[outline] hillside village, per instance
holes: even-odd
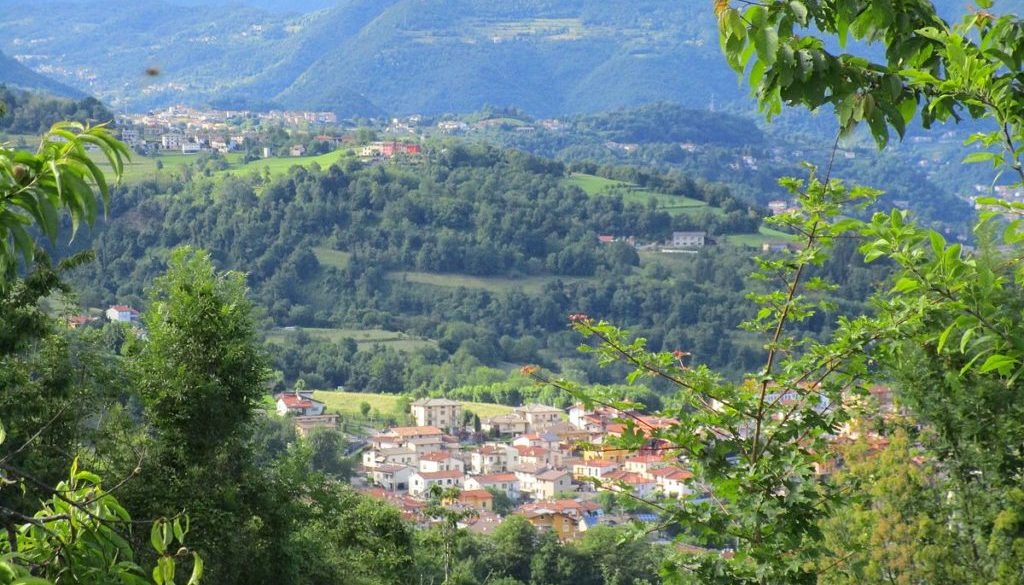
[[[600,406],[589,409],[578,403],[567,410],[541,404],[527,404],[467,426],[461,403],[443,398],[423,398],[411,403],[410,410],[415,426],[395,426],[370,433],[359,455],[358,474],[352,481],[364,494],[395,504],[407,519],[424,528],[437,520],[425,511],[439,489],[460,489],[457,500],[450,498],[444,502],[450,508],[468,512],[459,524],[475,533],[488,534],[510,514],[523,516],[538,529],[553,531],[562,541],[574,541],[593,526],[659,522],[654,508],[639,505],[632,511],[606,509],[607,498],[599,497],[603,493],[628,493],[634,501],[702,497],[684,458],[672,450],[670,442],[657,436],[677,420]],[[276,395],[276,414],[290,417],[299,435],[306,436],[316,427],[338,427],[338,415],[326,413],[326,404],[313,398],[311,392],[293,391]],[[894,412],[888,387],[877,386],[872,389],[873,403],[886,417]],[[646,437],[640,450],[630,450],[619,446],[619,439],[634,432]],[[850,424],[834,436],[835,444],[856,440],[859,426]],[[819,474],[833,473],[841,463],[836,459],[819,467]],[[868,432],[872,449],[883,448],[887,439]]]

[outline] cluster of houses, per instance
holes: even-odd
[[[390,159],[400,155],[412,156],[421,154],[422,149],[420,144],[408,142],[390,141],[375,141],[364,146],[359,150],[359,154],[362,158],[377,159]]]
[[[160,151],[190,154],[207,151],[226,153],[241,148],[247,138],[254,138],[257,134],[255,128],[262,124],[273,124],[288,128],[307,127],[313,125],[335,125],[338,117],[332,112],[276,111],[263,112],[223,110],[199,110],[182,106],[174,106],[167,109],[143,114],[126,114],[116,117],[121,140],[136,151]]]
[[[499,511],[522,516],[539,529],[551,530],[562,540],[575,540],[593,526],[658,520],[647,513],[605,512],[600,503],[599,492],[627,492],[642,499],[702,497],[690,471],[665,440],[656,437],[656,431],[674,425],[675,420],[603,407],[587,408],[578,404],[566,410],[541,404],[528,404],[481,421],[479,432],[465,426],[462,403],[442,398],[426,398],[411,403],[410,411],[416,425],[391,427],[371,435],[360,456],[360,477],[354,483],[361,484],[363,493],[389,502],[399,508],[408,520],[426,527],[433,521],[425,511],[437,488],[457,488],[458,496],[450,496],[445,505],[470,511],[459,524],[472,532],[489,533],[506,518]],[[277,414],[290,416],[302,436],[317,427],[337,427],[339,416],[325,413],[325,405],[306,392],[294,391],[276,396]],[[869,390],[883,417],[896,412],[889,389],[879,385]],[[619,447],[613,439],[639,432],[644,436],[640,449],[629,450]],[[836,433],[835,442],[855,440],[863,430],[851,423]],[[868,430],[871,449],[883,449],[887,439]],[[840,465],[838,457],[821,464],[817,473],[830,474]],[[781,405],[801,398],[789,392],[776,397]]]
[[[111,322],[124,323],[136,327],[141,326],[141,315],[140,311],[128,305],[117,304],[111,306],[104,311],[103,315],[107,321]],[[67,317],[67,324],[71,329],[75,329],[100,321],[100,317],[83,314],[79,314]]]
[[[481,421],[481,434],[470,435],[462,423],[462,404],[442,398],[427,398],[412,403],[411,410],[417,426],[390,428],[371,437],[361,456],[361,469],[371,494],[391,501],[411,518],[423,520],[422,510],[434,487],[461,489],[457,505],[474,509],[477,513],[464,521],[468,529],[486,532],[502,520],[495,512],[495,497],[507,498],[523,516],[538,527],[552,529],[563,539],[573,539],[593,524],[624,522],[629,519],[604,514],[594,499],[596,492],[628,490],[642,497],[683,497],[691,492],[686,480],[692,475],[669,453],[665,444],[653,439],[638,452],[613,447],[607,439],[626,433],[626,426],[618,420],[622,413],[609,409],[585,410],[581,405],[566,410],[539,404],[529,404]],[[660,428],[673,422],[669,420],[636,414],[647,428]]]

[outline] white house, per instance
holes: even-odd
[[[444,450],[421,454],[419,458],[419,471],[432,472],[454,470],[464,472],[464,462],[460,459],[456,457],[449,451]]]
[[[282,416],[290,413],[299,416],[318,416],[323,414],[325,409],[325,403],[313,399],[311,392],[297,392],[288,392],[280,394],[276,397],[277,413]]]
[[[479,474],[483,474],[507,471],[510,467],[518,462],[518,452],[515,448],[504,445],[496,444],[486,444],[470,454],[470,465],[473,472]]]
[[[375,468],[370,471],[369,476],[370,480],[376,485],[381,487],[388,491],[407,491],[409,487],[409,481],[415,470],[411,467],[407,465],[393,464],[387,464]]]
[[[115,305],[108,308],[105,313],[108,320],[118,322],[137,323],[139,320],[140,312],[132,307],[125,305]]]
[[[505,472],[503,473],[498,473],[474,476],[469,477],[465,483],[467,489],[484,489],[492,488],[504,492],[508,497],[514,501],[518,501],[520,496],[519,481],[515,473]]]
[[[422,496],[428,493],[433,486],[437,485],[443,488],[455,487],[462,488],[464,481],[464,475],[462,471],[454,470],[431,472],[419,471],[412,474],[409,481],[409,493],[414,496]]]
[[[386,447],[384,448],[374,448],[365,450],[362,455],[362,463],[364,468],[371,469],[385,465],[402,465],[418,467],[419,461],[419,457],[416,451],[412,449],[404,447]]]
[[[599,489],[606,491],[624,491],[642,498],[648,497],[653,494],[658,487],[658,482],[654,479],[642,475],[638,473],[621,470],[606,473],[602,478],[602,484]]]
[[[701,247],[705,246],[706,232],[701,231],[697,232],[673,232],[671,243],[672,247],[681,248],[688,248]]]
[[[573,466],[573,476],[577,478],[588,478],[601,479],[607,474],[620,468],[619,463],[611,460],[598,460],[594,460],[579,462]]]
[[[655,480],[657,485],[657,489],[669,497],[683,498],[693,492],[689,486],[689,481],[692,477],[692,473],[688,471],[672,467],[658,469],[652,470],[651,474]]]

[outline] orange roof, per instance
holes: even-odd
[[[658,463],[666,461],[664,457],[657,455],[639,455],[628,458],[626,462],[643,463]]]
[[[648,479],[637,473],[625,471],[614,471],[604,475],[604,478],[609,480],[622,482],[633,485],[651,484],[656,482],[652,479]]]
[[[496,473],[492,474],[480,475],[473,477],[477,482],[482,484],[487,483],[510,482],[518,481],[517,476],[513,473]]]
[[[455,458],[452,454],[444,451],[438,451],[424,454],[420,458],[421,461],[444,461]]]
[[[467,490],[460,493],[459,500],[493,500],[493,495],[486,490],[481,489],[479,490]]]
[[[688,471],[672,467],[666,467],[666,468],[650,470],[649,473],[656,477],[663,477],[667,479],[677,480],[688,479],[693,477],[692,473]]]
[[[531,457],[535,457],[542,456],[546,455],[549,451],[547,449],[540,447],[516,446],[517,452],[518,450],[520,456]]]

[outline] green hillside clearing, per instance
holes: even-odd
[[[392,280],[431,286],[450,288],[466,287],[465,288],[486,290],[490,292],[501,293],[518,290],[530,293],[540,292],[548,283],[560,280],[564,282],[586,280],[585,278],[549,276],[532,276],[519,278],[501,277],[481,277],[462,274],[447,274],[406,271],[397,271],[388,274],[388,278]]]
[[[624,202],[645,205],[653,198],[657,202],[658,208],[675,215],[708,212],[715,214],[722,214],[722,210],[699,200],[683,196],[676,196],[647,190],[631,183],[609,179],[593,175],[578,173],[574,173],[569,177],[565,179],[566,184],[578,187],[590,196],[598,196],[621,195]]]

